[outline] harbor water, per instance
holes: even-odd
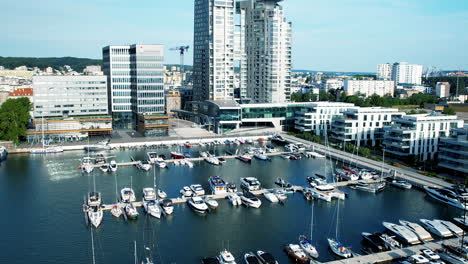
[[[137,255],[143,256],[144,246],[151,247],[155,263],[200,263],[201,257],[214,256],[225,248],[231,251],[239,262],[243,263],[243,255],[247,252],[261,250],[272,253],[280,263],[291,263],[283,250],[286,243],[297,243],[299,234],[310,235],[312,205],[314,213],[312,241],[317,247],[320,255],[319,261],[323,262],[336,259],[328,249],[327,237],[334,237],[336,230],[341,241],[357,253],[361,253],[361,232],[372,232],[383,231],[382,221],[396,222],[400,219],[418,222],[420,218],[433,218],[448,219],[459,216],[459,210],[436,202],[417,189],[405,190],[389,187],[379,194],[373,194],[345,188],[340,188],[349,195],[345,201],[306,201],[301,193],[290,194],[284,204],[273,204],[261,197],[262,205],[259,209],[231,206],[227,200],[219,200],[219,208],[205,215],[196,214],[185,204],[176,205],[172,216],[157,219],[145,215],[141,207],[138,220],[126,222],[123,218],[115,219],[110,212],[105,212],[103,222],[98,229],[93,229],[96,263],[133,263],[134,254],[133,243],[137,242]],[[286,160],[279,157],[273,157],[271,162],[253,160],[250,165],[237,160],[228,160],[223,166],[214,166],[204,162],[196,162],[194,168],[169,165],[168,169],[153,169],[148,172],[139,171],[134,167],[120,167],[116,173],[104,173],[96,169],[89,175],[85,175],[77,168],[85,152],[76,151],[52,155],[10,155],[0,168],[0,194],[2,214],[0,221],[2,228],[0,243],[0,263],[92,263],[91,229],[87,227],[81,206],[88,191],[92,191],[94,175],[96,190],[102,193],[104,203],[108,204],[117,201],[115,178],[118,190],[132,185],[140,201],[142,188],[153,186],[153,170],[155,170],[157,186],[162,189],[172,198],[180,196],[179,191],[183,186],[199,183],[209,192],[208,180],[210,176],[219,175],[226,181],[239,184],[239,177],[257,177],[265,188],[275,188],[274,182],[279,176],[295,185],[306,186],[306,177],[316,173],[329,175],[331,162],[321,159]],[[137,159],[146,159],[146,148],[121,151],[115,150],[104,153],[119,162],[130,161],[131,157]],[[219,146],[210,150],[223,154],[227,148],[234,153],[236,146]],[[169,156],[170,149],[150,150]],[[196,156],[199,148],[186,149]],[[339,221],[335,218],[339,204]]]

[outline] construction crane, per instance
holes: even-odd
[[[181,72],[184,72],[184,54],[189,50],[189,46],[188,45],[186,46],[180,46],[172,48],[169,49],[172,51],[179,51],[180,53],[180,62]]]

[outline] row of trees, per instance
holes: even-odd
[[[82,71],[86,66],[93,65],[101,65],[103,60],[97,59],[78,58],[72,57],[56,57],[46,58],[24,57],[0,57],[0,65],[5,67],[9,69],[13,69],[20,66],[37,67],[42,69],[50,66],[51,67],[57,69],[61,68],[65,65],[68,65],[72,68],[77,71]]]
[[[20,98],[16,99],[9,99],[1,105],[0,110],[0,140],[9,141],[14,141],[17,145],[20,140],[26,136],[26,131],[27,125],[31,117],[29,112],[32,106],[28,98]]]
[[[456,95],[457,93],[457,87],[458,89],[458,95],[461,95],[466,94],[465,87],[467,87],[468,85],[468,77],[459,77],[459,78],[451,76],[442,76],[438,77],[433,77],[423,78],[423,83],[431,86],[435,88],[438,81],[439,82],[446,82],[450,83],[450,94],[452,95]]]

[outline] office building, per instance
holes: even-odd
[[[353,95],[360,94],[366,97],[376,94],[383,97],[387,95],[394,96],[394,82],[389,80],[350,80],[346,79],[348,80],[344,80],[344,90],[347,95]]]
[[[138,120],[138,115],[143,115],[164,114],[165,110],[163,70],[164,54],[164,47],[161,45],[150,45],[132,44],[134,45],[114,46],[107,46],[103,48],[103,71],[107,77],[108,85],[109,109],[113,116],[114,128],[119,129],[133,129],[137,130]]]
[[[392,67],[392,79],[395,83],[395,85],[402,84],[416,84],[420,85],[422,81],[422,77],[423,67],[422,65],[410,64],[406,62],[401,62],[399,63],[394,63]]]
[[[200,101],[207,100],[232,100],[234,96],[234,10],[235,12],[234,0],[195,0],[194,17],[194,38],[193,81],[193,90],[194,100]]]
[[[466,177],[468,174],[468,126],[461,128],[451,129],[449,137],[440,137],[438,157],[439,161],[438,166],[452,175]]]
[[[450,84],[447,82],[437,82],[436,87],[436,95],[438,98],[442,98],[449,97],[450,95]]]
[[[405,159],[409,162],[416,161],[420,161],[433,160],[437,152],[440,138],[449,136],[450,130],[463,127],[463,120],[459,120],[455,115],[445,115],[434,112],[430,114],[407,115],[394,119],[392,126],[385,128],[384,143],[387,153],[391,154],[399,158]]]
[[[391,80],[392,78],[392,71],[393,65],[389,63],[384,63],[386,64],[378,64],[377,67],[377,79],[380,80]]]

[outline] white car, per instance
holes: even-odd
[[[433,251],[429,249],[425,249],[423,250],[422,251],[423,255],[427,258],[431,260],[439,260],[440,258],[440,256],[433,252]]]

